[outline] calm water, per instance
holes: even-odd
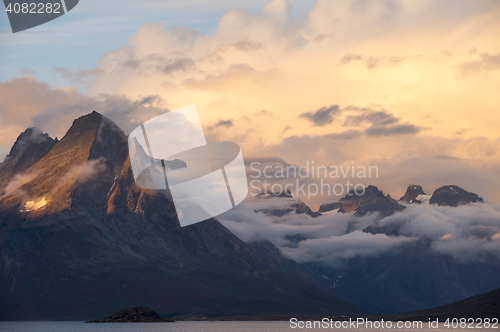
[[[290,322],[248,322],[186,322],[164,323],[118,323],[96,324],[86,324],[82,322],[0,322],[0,332],[96,332],[104,331],[137,332],[206,332],[252,332],[259,331],[270,332],[293,331],[329,331],[337,330],[341,332],[372,331],[398,331],[398,329],[374,329],[370,330],[366,329],[308,329],[290,328]],[[441,325],[439,329],[428,329],[424,323],[424,328],[415,331],[426,332],[465,331],[466,329],[451,329],[446,328]],[[500,328],[492,329],[487,329],[483,328],[482,331],[492,331],[499,332]],[[401,331],[409,331],[412,329],[402,329]],[[475,329],[468,329],[469,332]]]

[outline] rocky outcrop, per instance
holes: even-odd
[[[420,204],[422,202],[416,198],[421,195],[426,195],[421,186],[419,185],[409,185],[407,189],[405,194],[399,200],[399,201],[407,203],[416,203]]]
[[[107,316],[97,320],[86,321],[86,323],[123,323],[160,322],[173,322],[172,320],[161,318],[158,313],[148,308],[142,307],[135,307],[131,308],[128,308],[117,312],[110,316]]]
[[[53,140],[47,133],[43,133],[38,129],[33,127],[27,129],[18,136],[8,155],[7,155],[2,163],[0,163],[0,189],[9,183],[14,175],[23,173],[37,162],[51,150],[58,142],[57,138]]]
[[[319,212],[322,213],[340,209],[342,205],[342,202],[326,202],[328,203],[323,203],[320,205]]]
[[[377,212],[380,214],[379,219],[393,214],[394,212],[403,210],[405,207],[399,204],[388,195],[386,196],[375,186],[370,185],[365,189],[364,193],[360,195],[352,191],[350,192],[338,202],[324,203],[320,206],[320,212],[327,212],[332,210],[339,209],[338,212],[345,213],[353,212],[357,216],[363,216],[369,213]]]
[[[306,214],[314,218],[321,216],[322,213],[314,212],[304,203],[298,199],[293,198],[292,194],[289,192],[281,192],[277,193],[272,192],[268,193],[262,193],[257,195],[254,199],[271,199],[276,198],[284,200],[288,199],[288,204],[277,204],[277,206],[264,209],[259,209],[254,212],[262,212],[267,215],[272,216],[281,217],[289,213],[294,212],[297,214]]]

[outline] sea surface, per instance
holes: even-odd
[[[349,329],[321,328],[317,329],[295,328],[290,328],[290,322],[286,321],[240,321],[218,322],[186,322],[164,323],[99,323],[86,324],[83,322],[47,322],[0,322],[0,332],[7,332],[98,332],[102,331],[119,332],[203,332],[254,332],[258,331],[269,332],[294,331],[333,331],[333,330],[349,332],[362,331],[418,331],[422,332],[471,331],[475,329],[448,329],[440,324],[439,328],[433,329],[428,329],[424,323],[424,328],[420,329],[399,329],[395,328],[391,329]],[[500,332],[500,328],[492,329],[487,329],[483,328],[482,331],[491,331]]]

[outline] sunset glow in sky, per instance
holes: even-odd
[[[70,63],[55,56],[52,62],[45,59],[40,64],[25,54],[27,60],[18,60],[12,53],[4,58],[0,88],[0,150],[3,158],[19,133],[29,126],[35,125],[52,136],[61,137],[75,118],[94,109],[111,118],[126,131],[165,110],[196,104],[207,136],[212,140],[229,140],[239,144],[246,158],[278,157],[291,164],[302,164],[307,160],[315,160],[317,164],[338,165],[354,162],[379,167],[381,177],[368,181],[398,198],[410,182],[420,184],[430,192],[442,185],[454,183],[493,201],[500,200],[500,32],[500,1],[360,1],[320,0],[311,8],[303,3],[274,0],[257,8],[237,2],[236,9],[224,8],[216,2],[202,25],[203,14],[197,12],[198,22],[160,19],[161,4],[157,3],[151,21],[143,17],[128,38],[110,40],[110,49],[98,50],[98,63]],[[2,50],[32,39],[37,35],[7,35],[6,28],[0,37]],[[53,39],[64,33],[55,21],[40,30],[54,29]],[[75,26],[89,26],[90,19],[75,14]],[[60,26],[71,26],[70,14]],[[174,9],[182,13],[182,3]],[[33,45],[30,52],[35,53],[38,46]]]

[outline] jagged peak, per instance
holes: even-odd
[[[36,145],[39,144],[44,144],[52,142],[59,142],[53,139],[46,133],[44,133],[39,129],[35,127],[29,127],[23,132],[18,136],[9,153],[6,157],[6,161],[10,159],[14,158],[24,152],[27,147],[32,144]]]
[[[392,197],[390,194],[388,194],[385,196],[390,202],[395,203],[397,203],[397,201],[393,198]]]
[[[361,195],[353,190],[349,191],[349,193],[344,197],[339,200],[342,201],[354,199],[362,199],[370,197],[380,197],[386,199],[388,199],[384,195],[382,190],[379,190],[377,186],[372,185],[368,185],[365,189],[364,193],[362,194]]]
[[[61,141],[65,140],[68,137],[75,135],[77,135],[83,131],[89,130],[89,128],[94,128],[94,126],[96,130],[101,121],[103,117],[100,113],[94,111],[90,113],[82,116],[74,120],[72,124]]]
[[[422,202],[416,198],[421,195],[426,195],[421,186],[419,185],[414,184],[410,184],[407,188],[406,192],[405,193],[399,200],[400,201],[408,203],[420,203]]]
[[[430,204],[436,204],[442,206],[450,206],[455,207],[459,205],[464,205],[470,203],[478,203],[483,202],[483,199],[473,192],[469,192],[455,185],[445,185],[435,190],[432,196],[429,201]]]

